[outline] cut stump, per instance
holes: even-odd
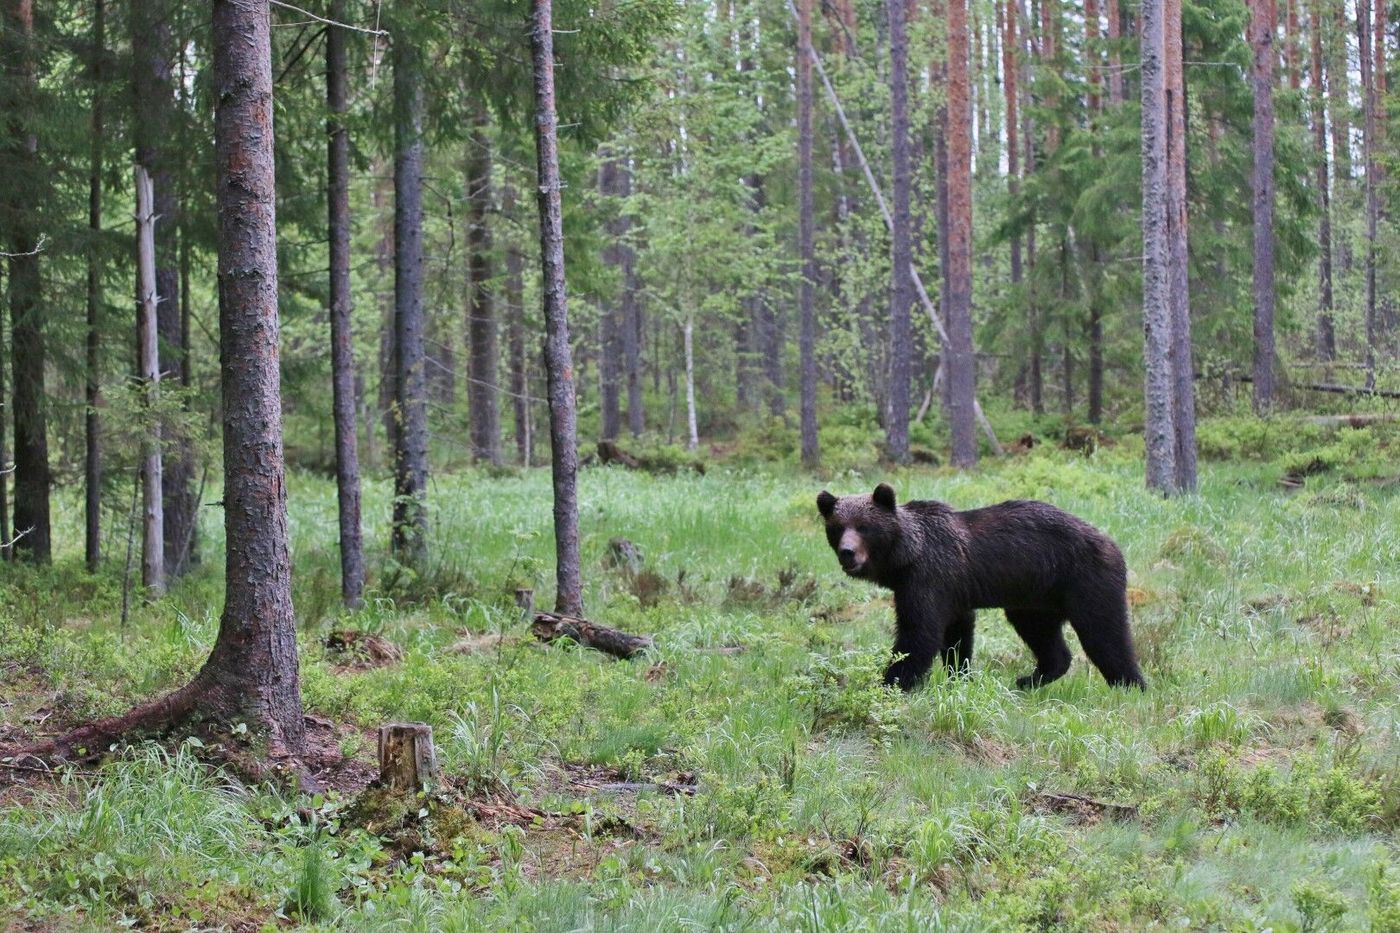
[[[563,638],[571,640],[585,647],[600,651],[622,659],[629,659],[653,647],[652,638],[629,634],[582,619],[548,612],[536,612],[532,624],[532,631],[537,638],[547,643]]]
[[[440,783],[440,774],[430,726],[424,723],[386,723],[379,728],[378,751],[380,770],[379,784],[389,790],[412,792],[431,789]]]

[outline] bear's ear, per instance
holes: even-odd
[[[875,488],[873,495],[873,500],[876,505],[893,512],[896,508],[896,498],[894,490],[888,484],[882,483]]]
[[[825,518],[830,518],[834,511],[838,499],[828,491],[824,490],[817,495],[817,506],[821,515]]]

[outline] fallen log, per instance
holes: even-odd
[[[535,612],[531,631],[540,640],[547,643],[563,638],[571,640],[585,647],[600,651],[622,659],[629,659],[653,647],[653,640],[648,637],[629,634],[579,618],[546,612]]]

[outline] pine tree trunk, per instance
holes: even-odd
[[[949,338],[947,358],[949,412],[952,441],[951,463],[956,467],[974,466],[978,457],[975,424],[976,361],[973,348],[971,255],[972,243],[971,158],[971,113],[968,88],[967,0],[948,0],[948,181],[949,263],[947,327]]]
[[[477,115],[468,141],[467,178],[469,214],[468,249],[469,253],[468,312],[469,373],[468,386],[470,432],[474,461],[500,465],[501,461],[498,385],[498,328],[492,290],[492,243],[489,223],[492,194],[492,154],[488,114],[483,108]]]
[[[1019,197],[1020,158],[1017,122],[1018,118],[1017,59],[1017,21],[1020,15],[1019,0],[1002,0],[1005,9],[1004,22],[1004,36],[1002,44],[1002,71],[1005,96],[1005,121],[1008,192],[1013,205]],[[1012,234],[1010,245],[1010,275],[1013,292],[1019,293],[1019,287],[1022,281],[1022,240],[1019,232]]]
[[[1273,233],[1274,211],[1274,114],[1273,109],[1274,25],[1272,15],[1273,0],[1250,0],[1250,28],[1253,53],[1252,79],[1254,102],[1253,131],[1253,256],[1254,346],[1253,387],[1255,412],[1261,414],[1271,412],[1274,402],[1274,252]]]
[[[1089,339],[1088,356],[1087,417],[1091,424],[1101,423],[1103,412],[1104,353],[1102,272],[1100,248],[1098,242],[1092,242],[1088,253],[1086,285],[1088,311],[1087,331]],[[1084,12],[1087,64],[1089,79],[1088,108],[1094,140],[1091,151],[1095,160],[1102,159],[1102,147],[1099,142],[1103,110],[1101,69],[1103,58],[1099,45],[1100,33],[1099,8],[1097,0],[1085,0]]]
[[[510,360],[510,380],[517,462],[524,467],[532,466],[532,445],[530,410],[528,360],[523,298],[524,258],[513,237],[506,247],[506,298],[509,317],[508,351]],[[516,220],[514,186],[508,185],[504,188],[503,213],[510,220]]]
[[[11,468],[6,446],[6,428],[8,408],[4,394],[5,378],[4,329],[3,316],[0,314],[0,561],[10,561],[13,555],[8,488],[8,478]]]
[[[807,468],[815,467],[820,460],[816,407],[815,314],[814,303],[817,275],[815,248],[813,187],[813,116],[811,0],[797,0],[798,22],[798,44],[796,68],[798,107],[799,254],[802,265],[799,285],[800,330],[799,335],[800,355],[801,461]]]
[[[85,561],[88,571],[94,573],[99,569],[101,560],[101,495],[102,471],[100,417],[100,346],[102,295],[102,264],[99,243],[102,227],[102,181],[105,129],[104,117],[105,91],[105,0],[95,0],[92,47],[89,73],[94,85],[90,125],[89,206],[88,218],[91,241],[88,248],[86,294],[85,445],[84,472],[85,494]],[[0,540],[7,534],[0,516]]]
[[[1342,183],[1352,179],[1351,140],[1351,116],[1348,38],[1350,32],[1346,17],[1346,4],[1340,2],[1332,5],[1332,29],[1329,37],[1328,90],[1330,101],[1330,122],[1337,198],[1342,195]],[[1341,258],[1344,271],[1350,268],[1349,258],[1344,249]]]
[[[1327,132],[1327,111],[1323,85],[1324,77],[1322,0],[1311,0],[1311,56],[1310,91],[1316,167],[1315,183],[1318,199],[1319,221],[1319,262],[1318,271],[1319,303],[1316,336],[1316,350],[1318,358],[1324,361],[1334,360],[1336,353],[1332,267],[1332,236],[1330,207]]]
[[[601,440],[615,441],[621,432],[621,389],[623,367],[622,340],[626,314],[622,306],[625,300],[626,285],[624,281],[614,298],[610,299],[601,310],[599,368]],[[607,241],[603,249],[603,260],[609,267],[621,273],[624,264],[622,255],[627,228],[621,202],[621,177],[626,170],[616,153],[609,152],[599,167],[599,191],[608,201],[611,216],[606,225]]]
[[[14,525],[12,554],[46,564],[51,558],[50,508],[49,500],[51,480],[48,453],[45,377],[44,303],[41,299],[39,236],[33,225],[45,184],[37,154],[37,52],[34,36],[34,14],[31,0],[5,0],[0,10],[0,49],[9,95],[0,112],[7,114],[8,138],[2,151],[10,196],[0,217],[0,226],[8,235],[8,278],[11,317],[12,393],[14,428]]]
[[[427,559],[427,522],[428,436],[426,410],[426,365],[422,300],[422,194],[423,148],[422,131],[424,107],[421,50],[411,41],[398,41],[392,47],[395,155],[394,178],[395,299],[394,338],[395,405],[396,409],[395,489],[392,547],[400,562],[421,571]],[[407,22],[400,30],[407,33]]]
[[[1168,190],[1167,214],[1173,385],[1173,416],[1175,467],[1175,491],[1195,492],[1197,484],[1193,355],[1191,337],[1188,266],[1187,168],[1186,153],[1188,112],[1184,74],[1182,19],[1182,0],[1165,0],[1165,95],[1168,108],[1167,134]]]
[[[552,459],[557,590],[556,612],[565,615],[583,615],[577,503],[577,475],[578,463],[575,401],[567,313],[554,73],[552,0],[532,0],[532,27],[531,36],[536,114],[535,125],[541,254]]]
[[[644,429],[643,376],[641,366],[641,342],[643,327],[640,287],[635,267],[636,254],[629,241],[621,243],[620,256],[622,264],[623,290],[620,322],[623,362],[627,392],[627,404],[629,429],[633,437],[639,437]],[[619,195],[630,198],[632,191],[632,176],[630,167],[623,163],[620,167],[618,178]],[[627,219],[625,228],[630,230],[631,222]]]
[[[912,246],[910,239],[910,205],[912,177],[909,148],[909,138],[906,13],[905,0],[888,0],[886,5],[890,47],[890,126],[893,169],[892,183],[891,273],[889,343],[889,390],[886,427],[886,456],[895,463],[907,463],[909,456],[910,387],[912,358],[910,309],[914,296],[911,274]]]
[[[1175,488],[1175,449],[1169,247],[1167,206],[1168,178],[1167,113],[1164,70],[1165,32],[1164,0],[1143,0],[1141,11],[1141,46],[1143,202],[1142,217],[1144,248],[1143,273],[1143,301],[1145,384],[1146,480],[1148,488],[1169,495]]]
[[[361,521],[360,481],[353,344],[350,262],[349,139],[345,121],[347,109],[347,30],[332,27],[326,31],[327,72],[328,200],[329,279],[333,416],[335,429],[338,506],[342,598],[347,607],[356,608],[361,604],[365,574]],[[346,16],[346,0],[330,0],[330,19],[344,23]]]
[[[1107,36],[1109,43],[1109,55],[1108,88],[1110,105],[1115,108],[1125,100],[1121,57],[1118,50],[1122,34],[1122,26],[1120,0],[1106,0],[1107,14]]]

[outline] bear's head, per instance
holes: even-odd
[[[824,490],[817,496],[817,506],[825,522],[827,538],[844,572],[850,576],[880,582],[887,579],[899,567],[902,533],[894,489],[881,482],[871,495],[847,496],[839,498]]]

